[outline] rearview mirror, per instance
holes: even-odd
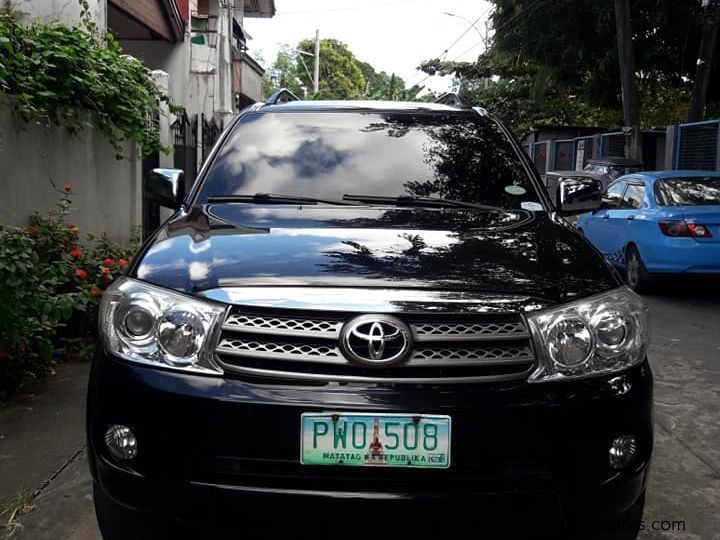
[[[185,192],[184,171],[177,169],[170,169],[158,168],[152,170],[149,174],[145,188],[145,195],[153,202],[161,206],[174,209],[178,209],[181,206],[185,196]]]
[[[560,211],[563,215],[574,215],[593,211],[601,207],[602,201],[602,187],[599,181],[595,179],[587,177],[581,177],[579,178],[564,178],[559,182],[558,191],[558,204]]]

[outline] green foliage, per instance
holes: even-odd
[[[355,99],[360,98],[364,91],[365,85],[365,79],[354,56],[344,43],[334,39],[322,39],[320,43],[320,55],[319,92],[315,99]],[[297,49],[313,55],[315,47],[314,40],[307,39],[300,42]],[[297,72],[298,77],[307,88],[312,88],[312,80],[303,68]]]
[[[394,74],[388,74],[384,71],[378,72],[369,63],[358,60],[345,44],[335,39],[325,39],[320,42],[320,60],[319,93],[314,99],[374,99],[393,100],[414,99],[424,89],[420,85],[408,89],[402,79]],[[308,39],[301,41],[296,50],[285,44],[279,51],[275,61],[267,71],[265,88],[268,95],[278,88],[287,88],[299,96],[303,96],[303,87],[311,94],[313,86],[313,59],[315,44],[314,40]],[[304,55],[296,51],[303,51]]]
[[[86,357],[96,339],[97,306],[103,290],[127,267],[130,253],[137,247],[135,239],[127,249],[114,244],[105,237],[88,236],[84,247],[80,247],[80,232],[78,227],[66,222],[71,210],[71,186],[67,185],[57,203],[56,209],[46,215],[35,214],[23,231],[12,229],[0,232],[0,287],[4,291],[0,309],[0,401],[7,399],[16,391],[24,388],[45,376],[51,369],[53,358]]]
[[[69,28],[59,23],[22,25],[10,15],[0,14],[0,92],[12,96],[16,108],[22,120],[63,126],[73,135],[83,130],[88,118],[107,139],[121,158],[123,140],[136,141],[144,153],[152,153],[161,149],[157,126],[148,120],[159,112],[159,100],[168,101],[166,96],[161,96],[156,86],[150,79],[148,69],[137,59],[124,55],[118,43],[112,35],[96,36],[94,24],[89,19],[87,2],[82,1],[85,24],[77,28]]]
[[[495,34],[492,46],[473,63],[454,63],[431,58],[419,67],[429,74],[455,74],[461,81],[460,94],[471,103],[484,106],[500,116],[521,137],[532,124],[591,125],[616,129],[623,125],[622,107],[615,27],[614,1],[610,0],[565,0],[554,2],[531,0],[492,0],[496,8],[492,17]],[[642,127],[664,126],[686,120],[701,29],[700,3],[692,0],[640,0],[632,2],[633,29],[638,71],[638,88]],[[717,58],[710,89],[709,117],[720,111],[720,63]]]
[[[285,44],[280,49],[273,64],[266,70],[264,87],[268,98],[276,88],[286,88],[297,95],[302,95],[298,73],[298,69],[304,69],[300,63],[296,52],[289,45]],[[306,65],[312,74],[312,64],[308,65],[307,60]]]

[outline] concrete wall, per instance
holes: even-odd
[[[78,0],[10,0],[12,7],[21,14],[21,20],[27,23],[35,21],[54,22],[61,22],[71,27],[79,25],[81,9]],[[97,24],[100,31],[104,32],[107,27],[107,0],[88,0],[92,20]]]
[[[53,208],[65,182],[73,184],[73,206],[75,213],[69,217],[69,222],[80,226],[82,234],[107,232],[115,241],[124,242],[129,239],[131,228],[140,225],[142,220],[141,177],[141,161],[116,160],[114,150],[94,129],[88,128],[82,135],[72,137],[63,128],[49,127],[26,123],[16,117],[6,102],[0,104],[0,225],[24,226],[34,211],[47,212]],[[126,152],[131,153],[132,149],[129,144]]]
[[[161,70],[168,74],[168,94],[174,103],[185,106],[190,114],[192,108],[187,106],[193,102],[190,98],[189,72],[189,38],[182,42],[174,43],[158,40],[118,40],[125,53],[140,59],[151,70]]]

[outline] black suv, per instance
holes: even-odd
[[[294,538],[416,538],[459,530],[476,537],[506,538],[518,531],[563,531],[581,538],[634,538],[640,525],[652,445],[652,374],[646,357],[648,326],[646,309],[601,256],[560,215],[592,209],[600,200],[593,188],[576,183],[560,186],[560,208],[553,207],[533,167],[504,126],[484,110],[442,104],[298,101],[255,105],[242,112],[225,131],[188,194],[178,171],[158,169],[148,183],[150,197],[178,210],[145,244],[128,273],[104,292],[100,317],[101,341],[92,367],[87,412],[88,445],[99,525],[106,538],[174,538],[199,528],[194,537],[270,537],[289,527]]]

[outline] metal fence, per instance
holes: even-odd
[[[707,121],[678,125],[676,132],[674,163],[674,169],[707,170],[720,170],[720,120]]]
[[[185,182],[186,194],[194,183],[198,171],[197,160],[197,141],[198,119],[197,114],[190,119],[184,110],[177,117],[176,121],[171,126],[174,144],[174,167],[183,170],[185,174]]]
[[[548,153],[550,141],[543,141],[545,142],[534,143],[530,145],[530,157],[541,175],[544,175],[548,169]]]
[[[612,133],[608,133],[600,135],[600,143],[599,156],[607,158],[614,157],[625,157],[625,135],[621,132],[616,132]]]
[[[203,113],[201,121],[202,125],[202,159],[204,163],[215,144],[219,138],[223,130],[223,123],[218,124],[213,117],[207,121]]]

